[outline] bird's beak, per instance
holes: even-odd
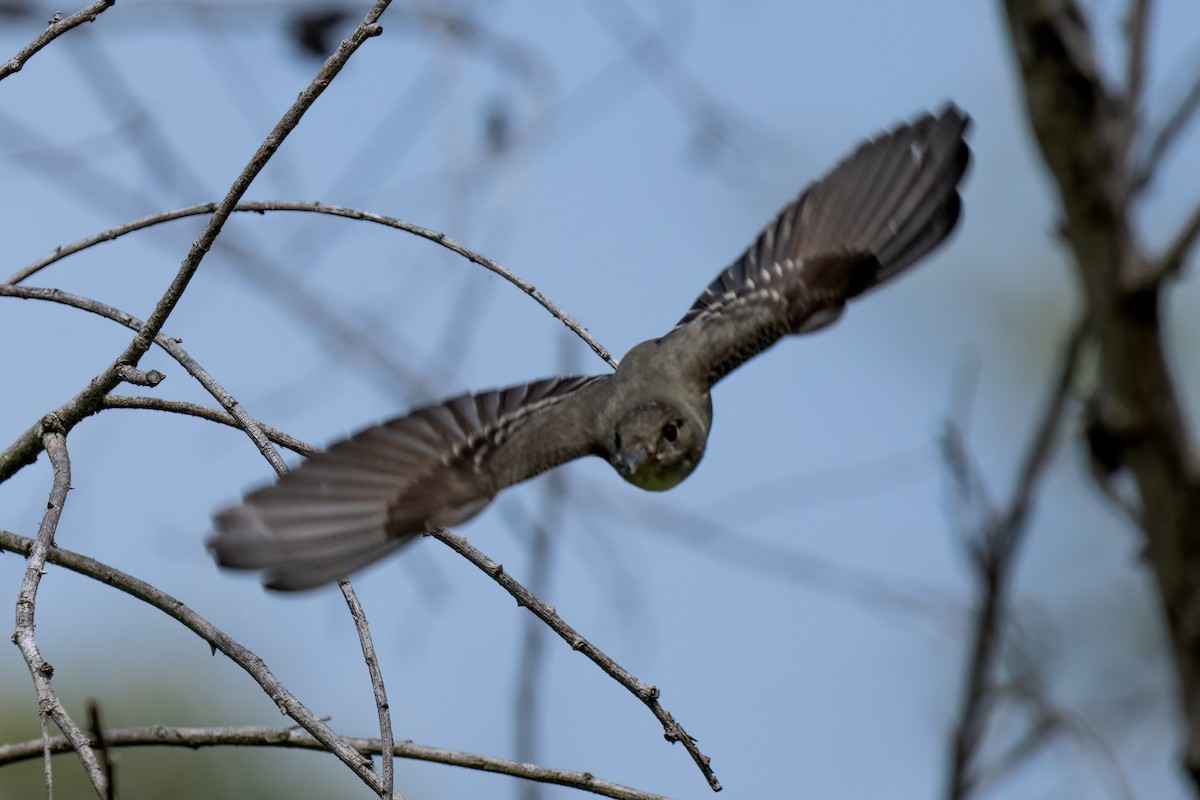
[[[646,448],[636,447],[618,455],[618,464],[624,473],[628,475],[636,474],[649,458],[649,452]]]

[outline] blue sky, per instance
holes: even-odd
[[[1057,345],[1076,311],[1072,269],[1054,239],[1054,196],[1032,148],[998,6],[950,1],[883,4],[761,1],[735,4],[658,3],[630,16],[599,3],[459,5],[492,34],[468,45],[394,9],[252,187],[247,198],[315,199],[391,214],[439,230],[515,270],[583,324],[615,355],[667,329],[782,205],[865,136],[951,99],[975,117],[961,227],[947,247],[895,284],[856,303],[834,329],[781,343],[714,391],[715,423],[703,464],[687,482],[663,496],[640,493],[596,459],[563,469],[565,499],[552,516],[553,568],[543,596],[573,625],[638,676],[662,688],[664,703],[710,755],[727,797],[928,797],[942,790],[972,591],[936,445],[947,417],[965,407],[971,447],[997,496],[1004,496],[1040,405]],[[258,418],[317,444],[442,395],[606,366],[516,288],[428,242],[347,220],[274,214],[235,216],[165,328]],[[92,25],[65,36],[0,85],[0,230],[9,274],[57,246],[154,211],[218,198],[318,65],[295,55],[272,5],[198,4],[186,10],[124,0]],[[336,589],[293,598],[264,593],[250,577],[219,572],[202,548],[211,512],[272,474],[243,435],[193,420],[137,411],[106,411],[72,431],[73,487],[57,542],[138,575],[179,597],[261,655],[293,692],[345,733],[371,735],[375,714],[350,621]],[[1016,582],[1021,640],[1059,708],[1106,743],[1136,797],[1183,798],[1170,674],[1149,580],[1135,565],[1137,540],[1088,485],[1074,426],[1045,487]],[[423,541],[355,581],[375,634],[400,739],[510,757],[511,697],[525,613],[480,573],[434,541]],[[229,704],[228,724],[281,722],[256,685],[177,626],[114,592],[52,569],[39,596],[39,638],[72,710],[153,659]],[[708,790],[682,748],[668,746],[647,710],[583,658],[551,640],[541,696],[542,761],[673,796],[701,797]],[[8,299],[0,303],[3,443],[79,390],[128,340],[125,330],[70,310]],[[203,223],[192,219],[127,237],[59,263],[30,280],[103,300],[144,318]],[[1098,748],[1064,737],[987,794],[996,797],[1121,797],[1120,785]],[[1195,70],[1200,11],[1181,0],[1156,4],[1147,107],[1160,120]],[[529,519],[546,512],[546,478],[511,491],[461,531],[521,580],[528,576]],[[1162,243],[1194,202],[1198,135],[1189,135],[1144,207],[1146,242]],[[502,796],[510,779],[397,762],[408,796]],[[0,527],[32,536],[50,483],[45,458],[0,487]],[[1171,303],[1184,394],[1198,396],[1190,284]],[[390,359],[393,371],[333,339],[311,310],[313,300]],[[153,351],[142,364],[168,373],[155,394],[212,403],[166,355]],[[518,144],[500,159],[488,154],[482,120],[496,107],[510,113]],[[1118,8],[1093,4],[1106,63],[1119,64]],[[45,15],[0,25],[0,53],[12,53],[35,34]],[[650,24],[663,40],[651,57],[630,57],[629,33]],[[33,697],[16,648],[0,652],[0,675]],[[0,556],[0,585],[15,595],[23,563]],[[294,286],[307,292],[308,311],[296,312]]]

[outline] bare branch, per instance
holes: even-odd
[[[165,379],[165,375],[157,370],[143,371],[129,365],[121,365],[118,369],[118,373],[122,381],[129,383],[133,385],[148,387],[155,387]]]
[[[47,560],[52,554],[55,534],[70,486],[71,473],[64,432],[52,414],[42,419],[44,445],[53,469],[53,483],[36,540],[29,542],[27,566],[16,599],[15,627],[12,640],[18,647],[32,676],[37,695],[40,714],[53,720],[77,753],[93,786],[102,798],[107,794],[107,782],[86,736],[69,716],[51,685],[53,668],[42,656],[35,640],[35,609],[38,586]]]
[[[514,753],[519,760],[530,762],[537,761],[540,755],[539,740],[540,716],[548,640],[544,626],[534,617],[525,617],[521,637],[521,644],[516,663],[512,718],[513,722]],[[565,473],[556,470],[547,477],[545,485],[545,505],[540,519],[533,523],[530,530],[528,580],[531,592],[545,593],[551,572],[551,563],[555,541],[552,532],[560,527],[565,493]],[[521,800],[539,800],[543,795],[540,784],[530,783],[521,787],[518,796]]]
[[[53,780],[52,759],[53,751],[51,743],[53,739],[50,734],[48,716],[39,712],[43,762],[43,778],[48,800],[52,800],[53,794]],[[64,752],[72,750],[70,743],[65,737],[61,737],[64,747]]]
[[[287,467],[257,423],[232,395],[228,392],[181,347],[177,340],[159,333],[153,341],[186,369],[228,412],[277,471]],[[0,284],[0,297],[6,296],[55,302],[84,310],[117,322],[139,332],[145,324],[128,313],[89,298],[74,295],[55,289]],[[41,449],[39,434],[40,425],[35,425],[22,434],[0,454],[0,483],[34,460]],[[77,422],[103,408],[107,392],[102,392],[94,398],[90,392],[96,390],[95,379],[86,391],[70,402],[79,405]],[[119,365],[114,372],[121,373],[123,368]]]
[[[365,613],[349,580],[343,579],[338,584],[346,601],[358,634],[363,654],[368,670],[373,691],[380,728],[381,753],[394,751],[395,744],[386,692]],[[394,764],[391,756],[381,756],[382,766],[382,783],[379,796],[385,798],[392,797],[394,788]]]
[[[241,201],[234,207],[234,211],[261,213],[272,211],[310,212],[370,222],[406,232],[429,240],[494,273],[515,286],[538,303],[582,340],[609,365],[615,368],[616,362],[610,353],[581,325],[550,300],[533,285],[497,262],[482,255],[449,238],[444,234],[391,216],[312,201],[267,200],[263,201]],[[96,245],[148,227],[191,216],[213,213],[217,206],[213,203],[205,203],[151,215],[101,232],[56,249],[42,258],[26,266],[10,277],[6,283],[18,283],[59,260]]]
[[[163,326],[235,207],[250,185],[304,115],[365,40],[383,33],[377,21],[391,0],[376,0],[363,21],[324,64],[312,81],[283,116],[235,180],[225,197],[217,206],[203,232],[193,243],[179,270],[144,324],[140,325],[134,338],[112,364],[94,378],[73,398],[53,412],[66,432],[98,409],[102,400],[120,381],[118,370],[124,365],[135,366],[151,345],[155,343]],[[34,460],[41,449],[39,438],[30,436],[28,431],[0,456],[0,483],[20,468]],[[256,442],[269,460],[275,449],[263,438]],[[282,465],[277,453],[273,457]]]
[[[1048,464],[1070,395],[1073,381],[1087,337],[1087,324],[1082,320],[1075,323],[1068,333],[1061,350],[1060,360],[1051,393],[1019,472],[1015,489],[1002,522],[1010,537],[1007,547],[1014,550],[1019,544],[1019,538],[1023,531],[1037,485]]]
[[[523,619],[520,647],[517,655],[512,705],[513,751],[517,759],[526,762],[538,762],[541,758],[540,736],[545,683],[551,637],[538,619],[531,615]],[[542,596],[548,592],[553,572],[554,557],[559,538],[552,534],[562,528],[568,511],[567,494],[568,476],[563,470],[554,470],[544,478],[541,509],[532,524],[518,524],[511,527],[529,531],[528,551],[529,557],[527,582],[531,592]],[[558,341],[558,369],[561,374],[570,374],[578,371],[577,359],[567,336],[559,336]],[[518,787],[517,800],[542,800],[545,795],[542,784],[527,782]]]
[[[131,409],[154,410],[191,416],[235,428],[241,427],[238,421],[228,412],[185,401],[144,396],[108,395],[101,404],[101,409]],[[256,422],[264,435],[273,442],[303,456],[310,456],[320,449],[264,423]]]
[[[1197,204],[1175,238],[1158,259],[1152,263],[1144,278],[1131,287],[1133,293],[1155,290],[1163,280],[1176,274],[1180,271],[1200,236],[1200,204]]]
[[[376,0],[365,19],[324,64],[314,78],[267,136],[238,176],[225,196],[217,206],[204,230],[192,245],[176,276],[155,307],[145,325],[115,363],[135,363],[149,348],[176,305],[237,204],[254,180],[308,111],[361,45],[383,32],[377,21],[391,0]]]
[[[194,632],[215,650],[222,652],[251,676],[282,712],[292,718],[327,749],[345,763],[377,794],[383,786],[381,780],[371,768],[371,763],[348,744],[284,687],[260,658],[174,597],[128,574],[83,555],[56,546],[48,552],[45,560],[116,588],[156,608]],[[0,529],[0,549],[28,555],[35,541]]]
[[[1073,326],[1064,343],[1051,392],[1020,468],[1012,496],[1005,509],[987,510],[978,530],[969,533],[978,537],[971,550],[971,564],[976,569],[982,595],[975,612],[969,661],[952,749],[946,797],[952,800],[961,800],[969,796],[979,776],[973,770],[994,698],[991,676],[1002,639],[1009,582],[1026,528],[1034,493],[1047,466],[1062,422],[1074,377],[1086,337],[1086,325],[1081,321]],[[973,472],[957,427],[950,424],[944,444],[948,467],[960,486],[970,486],[971,478],[963,472]]]
[[[57,13],[43,32],[7,61],[0,65],[0,81],[21,70],[29,59],[55,39],[70,30],[85,22],[93,22],[97,16],[115,4],[116,0],[97,0],[89,6],[65,18],[61,18],[61,13]]]
[[[1146,561],[1152,571],[1170,634],[1183,714],[1188,721],[1185,766],[1195,786],[1200,786],[1200,599],[1200,553],[1194,545],[1200,525],[1200,482],[1192,435],[1166,351],[1161,310],[1164,300],[1161,287],[1142,280],[1147,259],[1140,250],[1125,172],[1131,160],[1127,142],[1118,133],[1127,126],[1122,117],[1133,112],[1108,94],[1096,68],[1095,45],[1078,0],[1004,0],[1003,4],[1022,81],[1030,123],[1061,200],[1064,237],[1071,249],[1098,355],[1098,424],[1115,446],[1110,456],[1114,468],[1128,471],[1138,495]],[[1187,252],[1191,236],[1185,231],[1175,252]]]
[[[295,259],[267,255],[261,245],[245,242],[247,231],[226,229],[214,244],[214,252],[223,254],[227,262],[238,265],[232,274],[259,290],[261,297],[307,323],[306,328],[313,336],[322,331],[324,347],[351,354],[353,359],[376,367],[363,375],[380,383],[388,393],[405,396],[416,387],[421,395],[429,395],[424,378],[404,361],[402,348],[383,341],[376,332],[366,329],[356,317],[354,321],[338,311],[333,299],[294,275]],[[89,199],[111,210],[133,207],[140,209],[157,202],[146,190],[146,181],[121,189],[89,160],[57,148],[54,159],[24,159],[22,165],[57,179],[59,175],[68,175],[73,188],[68,193],[78,200]],[[197,178],[186,168],[190,155],[173,150],[153,121],[153,114],[135,98],[122,95],[110,103],[101,103],[131,110],[145,138],[127,142],[138,154],[153,151],[152,161],[161,161],[171,166],[150,172],[184,182],[177,190],[190,196],[208,193],[207,180]],[[0,127],[28,142],[41,141],[41,134],[24,126],[21,120],[0,111]],[[177,237],[150,238],[169,259],[177,256]],[[117,81],[117,72],[100,79],[88,68],[84,73],[100,93]],[[106,61],[103,48],[92,47],[88,51]],[[213,202],[206,213],[211,213],[217,206]],[[227,70],[235,68],[219,59]]]
[[[1133,141],[1142,101],[1146,61],[1146,50],[1148,42],[1148,28],[1151,0],[1131,0],[1129,14],[1125,21],[1125,31],[1127,37],[1125,95],[1127,109],[1126,146]]]
[[[1148,148],[1133,180],[1133,192],[1140,191],[1152,183],[1160,167],[1161,162],[1200,108],[1200,73],[1198,73],[1183,99],[1158,131]]]
[[[89,719],[89,726],[92,732],[91,743],[99,752],[101,765],[107,784],[106,800],[116,800],[113,760],[101,719],[98,701],[90,698],[87,703],[87,711]]]
[[[505,572],[502,566],[471,545],[463,538],[443,529],[434,528],[428,533],[461,555],[494,580],[516,599],[518,606],[526,607],[546,624],[575,650],[581,652],[646,705],[664,727],[664,736],[668,741],[682,743],[714,791],[720,791],[721,785],[710,766],[711,759],[697,748],[695,741],[658,701],[659,691],[657,687],[644,683],[581,635],[558,615],[554,608],[542,602],[520,583]]]
[[[618,800],[670,800],[666,797],[600,779],[590,773],[562,770],[471,753],[434,748],[409,742],[394,742],[391,752],[396,757],[455,766],[573,788]],[[251,746],[322,750],[325,746],[307,734],[292,728],[274,728],[251,726],[205,728],[181,728],[158,725],[144,728],[108,729],[105,734],[108,747],[173,746],[194,748],[216,746]],[[44,747],[40,739],[0,746],[0,765],[36,758]],[[364,755],[380,755],[384,750],[380,739],[345,737],[342,741]],[[70,751],[70,744],[62,737],[52,737],[48,745],[54,753]]]

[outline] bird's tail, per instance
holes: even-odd
[[[358,518],[354,510],[346,507],[345,498],[296,497],[291,507],[258,503],[232,506],[214,516],[215,533],[206,544],[219,565],[231,568],[263,571],[263,583],[268,588],[286,591],[310,589],[344,578],[407,543],[414,536],[392,537],[386,536],[383,516],[377,512]]]

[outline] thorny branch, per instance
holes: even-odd
[[[544,603],[505,571],[502,566],[471,545],[463,538],[443,529],[432,529],[429,534],[461,555],[494,580],[517,601],[518,605],[526,607],[565,641],[574,650],[581,652],[646,705],[662,724],[666,741],[682,743],[714,792],[722,788],[710,765],[711,759],[697,748],[696,742],[658,701],[659,689],[643,682],[586,639],[560,617],[554,608]]]
[[[444,234],[395,217],[357,209],[311,201],[266,200],[238,202],[233,211],[261,213],[272,211],[285,211],[317,213],[369,222],[400,230],[429,240],[494,273],[515,286],[538,303],[582,340],[611,367],[617,364],[610,352],[581,325],[548,298],[531,283],[497,262],[455,241]],[[9,278],[5,283],[14,284],[19,283],[59,260],[106,241],[111,241],[130,233],[170,221],[213,212],[218,207],[213,203],[205,203],[150,215],[56,248],[52,252],[23,268]]]
[[[115,747],[143,744],[177,744],[187,746],[228,745],[232,744],[285,746],[327,750],[340,757],[377,792],[383,785],[363,755],[381,752],[381,740],[343,737],[332,730],[283,686],[262,660],[177,599],[135,577],[83,555],[58,547],[50,550],[47,561],[113,587],[156,608],[187,627],[217,651],[223,653],[252,677],[283,713],[295,720],[308,734],[289,728],[280,729],[253,727],[202,729],[179,729],[160,726],[129,731],[106,729],[106,745]],[[423,760],[571,786],[611,797],[635,800],[660,800],[659,796],[604,781],[586,773],[572,772],[398,741],[392,752],[398,757]],[[28,754],[28,743],[0,745],[0,765],[38,756],[44,744],[38,739],[33,755]],[[0,529],[0,549],[27,555],[34,545],[34,540]],[[72,748],[63,738],[53,738],[47,746],[56,754]]]
[[[401,758],[437,763],[505,775],[577,789],[617,800],[670,800],[666,797],[601,779],[587,772],[563,770],[476,754],[431,747],[407,741],[398,741],[391,747],[391,754]],[[272,728],[253,726],[205,728],[182,728],[157,725],[145,728],[108,729],[104,732],[108,747],[172,746],[193,748],[217,746],[252,746],[323,750],[324,745],[307,734],[294,728]],[[0,765],[38,757],[44,746],[40,740],[0,745]],[[343,741],[363,755],[379,755],[387,751],[380,739],[344,737]],[[72,746],[62,737],[50,737],[48,745],[53,754],[68,752]]]
[[[99,0],[64,19],[59,12],[43,32],[7,61],[0,65],[0,81],[21,70],[29,59],[55,39],[70,30],[85,22],[93,22],[99,15],[115,4],[116,0]]]
[[[101,404],[101,409],[131,409],[154,410],[191,416],[235,428],[241,428],[239,421],[228,412],[185,401],[144,396],[108,395]],[[318,448],[269,425],[257,422],[258,427],[269,440],[303,456],[309,456],[317,452]]]
[[[107,741],[107,733],[104,728],[98,702],[92,698],[87,701],[87,710],[91,735],[91,744],[99,751],[101,768],[107,784],[107,790],[105,800],[115,800],[116,796],[115,785],[115,770],[111,751]],[[52,751],[47,741],[47,748]]]
[[[119,369],[124,365],[135,366],[154,341],[235,207],[252,182],[349,59],[366,40],[383,33],[377,21],[391,0],[376,0],[364,20],[327,61],[266,138],[235,180],[227,194],[217,206],[204,230],[192,245],[175,277],[131,342],[109,367],[93,378],[83,390],[53,413],[67,432],[98,408],[102,399],[120,383]],[[39,426],[34,424],[0,455],[0,482],[34,460],[41,449]]]
[[[178,340],[159,333],[153,341],[174,359],[208,391],[236,421],[237,427],[245,431],[271,465],[278,471],[287,467],[270,443],[268,436],[260,429],[258,424],[231,394],[227,391],[181,347]],[[81,309],[117,322],[136,331],[142,330],[144,323],[128,313],[91,299],[75,295],[56,289],[0,284],[0,298],[5,296],[49,301]],[[4,455],[0,455],[0,484],[22,466],[16,461],[4,457],[20,444],[20,439]],[[80,419],[95,413],[105,406],[107,394],[95,400],[95,406]],[[126,370],[118,368],[117,375],[126,374]]]
[[[341,580],[338,585],[346,601],[355,625],[372,686],[380,727],[382,754],[394,751],[395,742],[392,730],[390,711],[383,679],[375,652],[365,613],[349,580]],[[380,796],[384,798],[390,797],[394,790],[394,765],[392,757],[382,756],[382,784]]]
[[[41,568],[49,556],[52,537],[69,483],[69,465],[66,460],[65,435],[77,423],[100,408],[104,399],[123,379],[141,382],[146,375],[135,368],[152,343],[164,344],[160,331],[242,196],[307,111],[362,43],[383,32],[377,21],[391,0],[377,0],[364,20],[329,59],[253,155],[211,217],[145,323],[130,319],[121,319],[137,332],[122,354],[73,399],[32,427],[0,456],[0,481],[34,460],[42,449],[49,451],[55,470],[55,492],[61,490],[61,497],[53,497],[37,541],[29,544],[30,565],[18,596],[15,641],[22,650],[37,686],[41,711],[53,718],[80,756],[96,790],[103,797],[107,792],[107,782],[85,737],[62,710],[48,683],[52,670],[40,657],[33,639],[33,608]],[[242,667],[250,667],[268,695],[345,762],[382,797],[391,793],[358,754],[339,740],[336,735],[282,689],[257,658],[227,638],[224,643],[241,658]],[[283,463],[259,432],[266,453],[280,469]],[[182,605],[157,590],[151,590],[172,607]],[[20,62],[10,62],[10,66],[20,67]],[[4,286],[10,290],[24,287]]]
[[[380,778],[370,769],[370,763],[286,689],[260,658],[176,598],[137,578],[86,556],[56,546],[47,555],[47,561],[111,586],[156,608],[187,627],[214,649],[223,653],[250,675],[283,713],[288,715],[346,764],[377,793],[383,787]],[[0,529],[0,549],[27,555],[34,544],[33,540]]]
[[[84,733],[69,716],[51,685],[53,668],[42,656],[35,640],[35,610],[38,587],[47,561],[53,554],[54,538],[70,486],[71,473],[64,432],[53,415],[47,415],[42,421],[44,447],[49,455],[54,477],[46,509],[36,539],[29,542],[27,566],[16,598],[15,627],[12,640],[20,650],[33,679],[41,717],[52,719],[76,751],[93,786],[102,798],[107,794],[107,780]],[[51,772],[47,763],[46,772],[48,779]]]
[[[11,285],[62,257],[92,244],[180,215],[157,215],[151,220],[140,221],[119,231],[109,231],[75,248],[61,248],[42,262],[15,275],[3,293],[13,296],[40,297],[96,311],[133,328],[138,333],[126,351],[108,371],[94,379],[88,391],[60,411],[73,423],[102,407],[158,407],[195,413],[196,409],[151,399],[110,399],[107,395],[120,379],[146,385],[156,384],[162,376],[137,371],[135,365],[151,342],[157,342],[183,362],[185,356],[174,341],[160,335],[161,328],[231,210],[266,210],[263,204],[232,205],[286,134],[286,117],[260,150],[221,204],[196,208],[190,213],[213,213],[213,219],[193,248],[176,278],[145,324],[115,309],[99,308],[100,304],[53,290],[39,290]],[[609,364],[614,360],[586,331],[550,302],[534,287],[495,263],[459,245],[441,234],[391,218],[348,209],[310,204],[292,204],[290,210],[316,211],[372,221],[409,231],[430,239],[505,277],[535,299],[587,341]],[[18,442],[0,458],[0,468],[10,474],[36,455],[36,448],[30,447],[27,436],[24,443]],[[668,737],[684,741],[689,750],[696,750],[691,739],[666,714]],[[390,762],[385,767],[383,794],[387,796],[390,783]],[[697,757],[712,784],[719,789],[707,768],[707,759]],[[386,716],[386,701],[380,698],[378,702],[382,723]],[[665,713],[655,702],[647,701],[661,719]],[[363,639],[364,652],[370,664],[369,639]],[[248,427],[240,420],[251,432],[258,432],[253,420]],[[239,409],[234,405],[228,412],[235,418]],[[274,204],[273,209],[285,210],[288,204]],[[276,458],[271,460],[278,470],[282,465]],[[378,690],[382,688],[376,679],[372,681]],[[384,739],[391,737],[385,726]],[[263,454],[274,453],[268,446]],[[94,407],[89,411],[82,411],[89,405]],[[346,599],[354,607],[352,596]],[[210,418],[218,412],[205,413]]]

